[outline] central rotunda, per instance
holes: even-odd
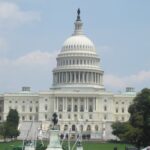
[[[57,58],[57,66],[53,71],[53,87],[55,88],[59,87],[68,88],[83,88],[81,87],[88,88],[97,88],[103,90],[104,90],[103,81],[103,72],[99,65],[100,61],[99,57],[96,53],[96,49],[93,43],[88,37],[84,35],[83,30],[82,28],[83,24],[80,18],[80,11],[78,11],[78,15],[76,20],[75,23],[75,28],[74,32],[71,37],[70,37],[65,41],[63,45],[60,53]]]

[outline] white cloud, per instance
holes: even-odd
[[[55,52],[50,53],[48,52],[43,52],[39,50],[38,51],[34,51],[27,54],[18,58],[12,60],[7,58],[0,59],[0,73],[1,77],[0,80],[0,85],[4,85],[0,88],[0,92],[2,92],[6,91],[6,92],[10,91],[19,90],[21,86],[27,85],[28,86],[32,86],[34,90],[35,88],[36,90],[43,89],[47,89],[50,87],[52,80],[51,82],[52,76],[52,70],[56,65],[56,59],[57,53]]]
[[[148,83],[150,83],[150,70],[147,71],[143,70],[141,71],[140,71],[136,74],[131,75],[127,76],[120,77],[115,75],[109,74],[104,75],[104,85],[108,86],[107,87],[113,88],[117,89],[116,88],[120,89],[118,88],[124,88],[128,86],[134,86],[134,87]]]
[[[31,66],[36,66],[49,64],[50,66],[54,60],[55,62],[55,59],[57,55],[57,53],[55,52],[50,53],[48,52],[43,52],[39,50],[36,51],[34,51],[29,53],[25,55],[20,57],[13,60],[6,58],[0,59],[0,64],[1,66],[5,65],[4,66],[6,65],[15,66],[13,67],[18,66],[24,66],[22,65],[30,67]],[[31,65],[29,66],[27,65]]]
[[[25,11],[21,10],[17,4],[10,2],[0,2],[0,22],[2,26],[2,24],[5,25],[9,25],[7,24],[16,25],[21,23],[25,23],[34,21],[38,21],[40,20],[40,16],[39,13],[32,11]]]
[[[32,52],[26,55],[21,57],[14,61],[14,63],[19,65],[22,64],[38,65],[40,64],[42,65],[49,64],[50,62],[55,60],[57,53],[52,53],[37,51],[33,51],[35,52]]]

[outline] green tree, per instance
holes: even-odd
[[[15,138],[19,135],[18,125],[19,123],[19,116],[17,110],[13,109],[9,109],[11,110],[9,111],[5,125],[6,133],[6,137],[8,138],[12,138],[10,139]]]
[[[138,147],[150,145],[150,107],[150,89],[145,88],[137,95],[133,101],[133,103],[134,104],[130,105],[128,112],[129,110],[130,116],[129,121],[124,123],[115,123],[112,125],[113,131],[112,133],[118,137],[120,138],[120,140],[128,141],[128,142],[133,144],[137,146]]]
[[[6,122],[2,122],[1,124],[0,122],[0,134],[3,138],[5,142],[6,139],[7,131],[6,126]]]

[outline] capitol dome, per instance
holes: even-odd
[[[60,52],[57,57],[57,65],[55,69],[54,67],[53,74],[53,87],[58,88],[82,88],[80,87],[88,88],[86,87],[104,89],[103,82],[103,71],[100,66],[99,63],[100,63],[100,59],[96,53],[96,49],[93,43],[83,32],[82,28],[83,24],[80,18],[80,10],[78,10],[78,13],[77,18],[74,24],[75,24],[75,29],[73,34],[68,38],[64,42]]]

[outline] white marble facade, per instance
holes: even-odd
[[[96,53],[96,49],[92,41],[88,37],[84,35],[82,27],[82,22],[78,13],[77,19],[75,22],[75,28],[74,32],[64,43],[60,52],[57,57],[57,65],[53,71],[53,84],[51,90],[36,93],[31,91],[29,87],[23,87],[22,91],[17,93],[8,93],[0,95],[0,119],[1,121],[5,120],[8,113],[11,108],[18,110],[20,117],[20,122],[25,121],[42,121],[45,126],[47,122],[51,122],[51,116],[55,111],[58,115],[59,119],[59,123],[60,129],[62,133],[69,129],[73,132],[76,130],[90,133],[92,138],[102,138],[101,134],[106,134],[108,139],[112,138],[111,133],[111,123],[115,121],[127,121],[129,118],[128,108],[136,94],[132,88],[127,88],[126,92],[117,94],[113,94],[112,92],[107,92],[104,87],[103,78],[104,73],[100,65],[100,59]]]

